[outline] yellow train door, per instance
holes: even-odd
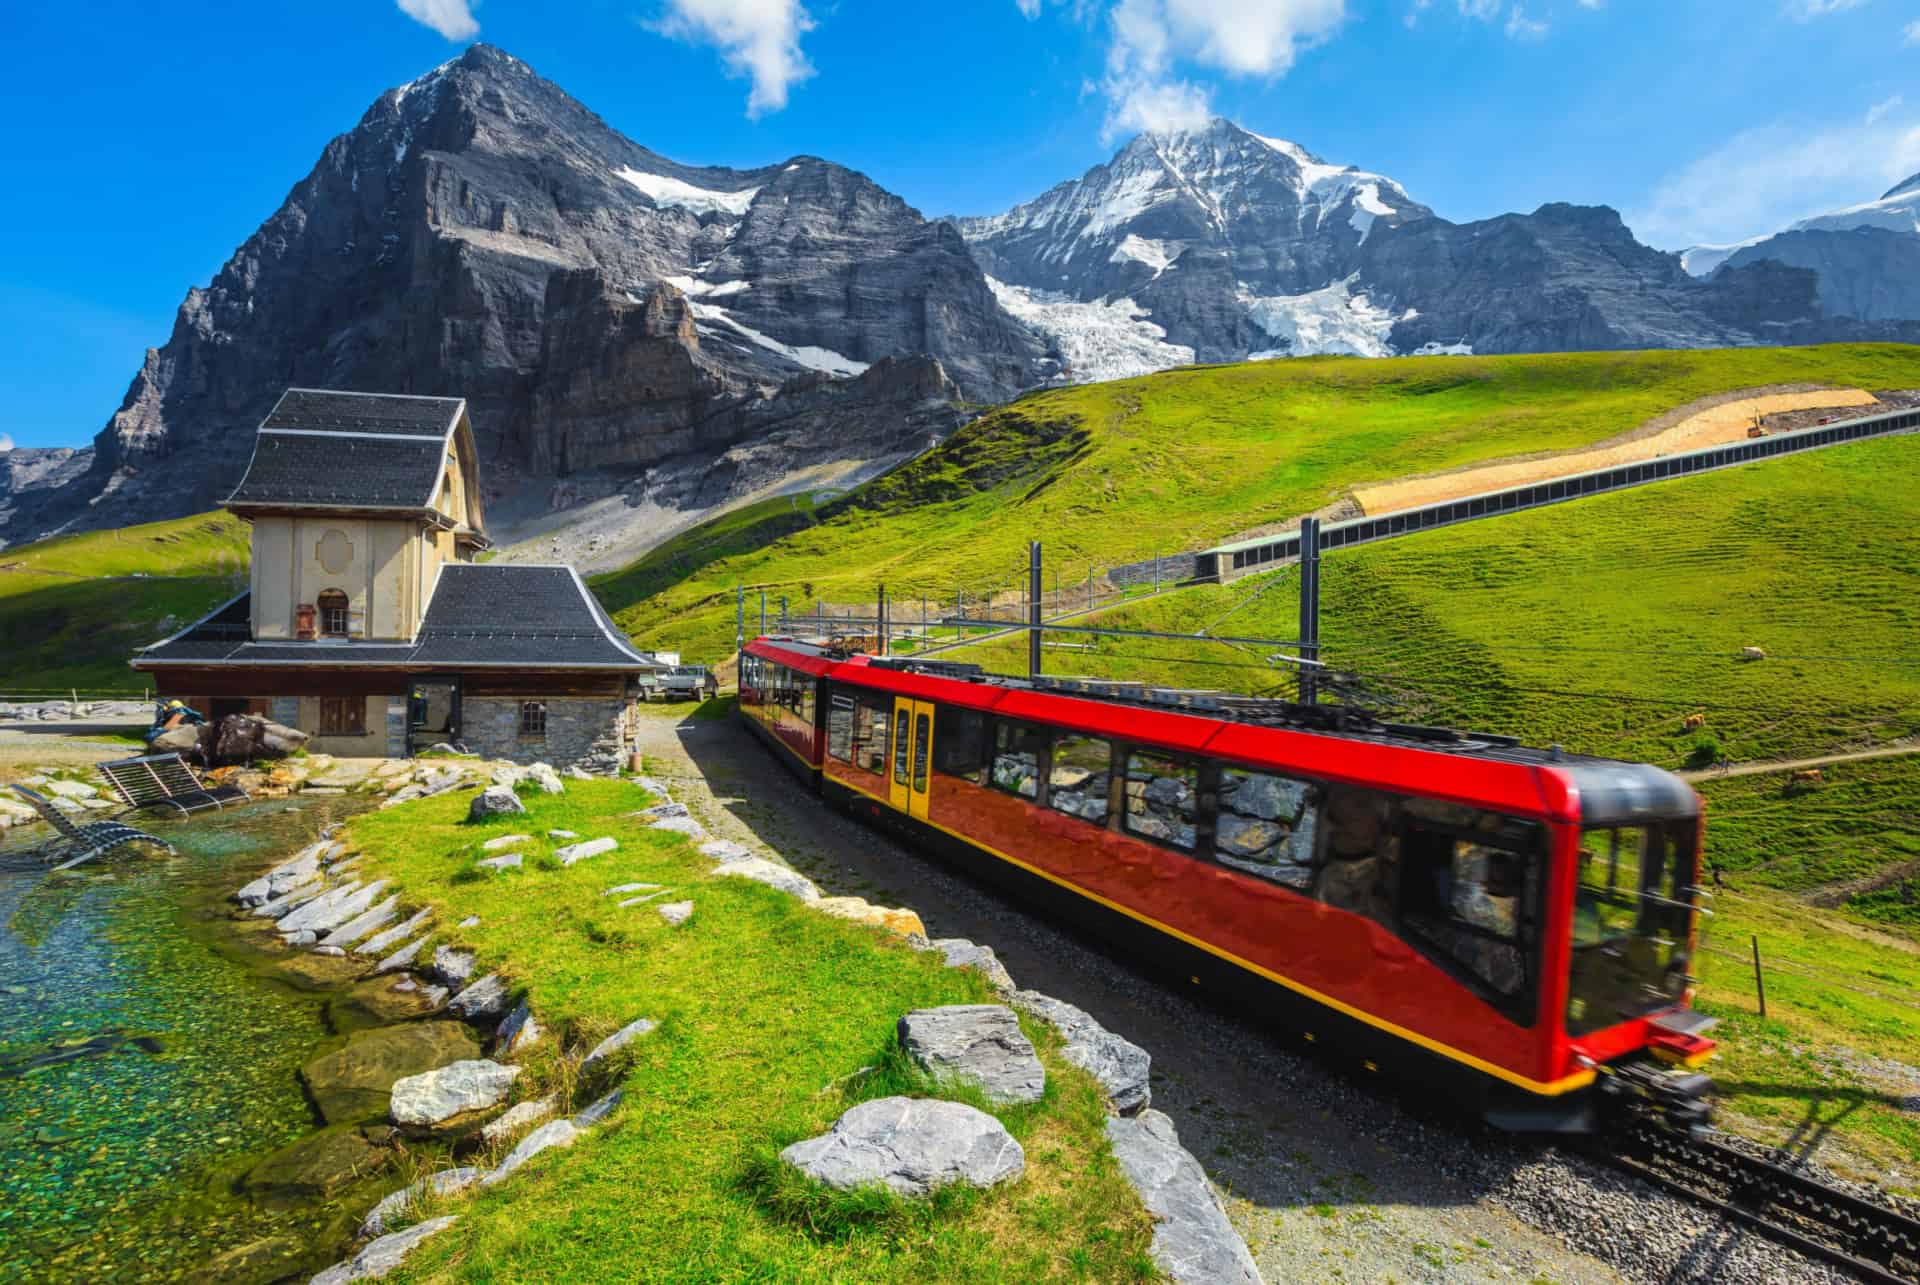
[[[927,820],[934,713],[933,703],[896,698],[892,722],[889,784],[889,801],[894,808],[922,820]]]

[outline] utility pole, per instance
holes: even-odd
[[[791,632],[789,623],[788,600],[787,596],[782,596],[779,601],[780,609],[780,622],[782,634],[787,634]]]
[[[1303,662],[1299,674],[1299,698],[1302,704],[1317,704],[1317,661],[1319,657],[1319,589],[1320,572],[1319,519],[1308,517],[1301,520],[1299,543],[1301,576],[1299,620],[1300,656]]]
[[[766,635],[766,592],[763,587],[759,595],[760,600],[759,607],[760,626],[759,633],[762,637]]]
[[[736,585],[736,655],[744,650],[744,585]]]
[[[1042,546],[1037,540],[1030,543],[1030,559],[1028,592],[1029,604],[1029,633],[1028,640],[1029,678],[1039,678],[1042,668],[1041,654],[1042,590]]]
[[[886,589],[883,582],[877,587],[876,602],[876,631],[878,655],[884,657],[887,653],[886,602]]]
[[[1087,606],[1091,610],[1094,600],[1094,570],[1090,563],[1087,578]]]

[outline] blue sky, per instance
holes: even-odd
[[[1806,214],[1873,198],[1920,162],[1920,0],[946,0],[480,0],[337,0],[325,7],[107,0],[79,9],[29,0],[0,14],[0,46],[13,54],[0,88],[9,199],[0,203],[1,445],[80,445],[116,410],[147,346],[164,343],[184,290],[207,279],[382,90],[421,74],[479,38],[521,57],[639,142],[684,162],[756,165],[806,151],[861,169],[929,214],[997,212],[1101,161],[1136,128],[1213,111],[1322,155],[1388,174],[1443,216],[1464,221],[1559,200],[1616,205],[1643,239],[1666,249],[1760,234]]]

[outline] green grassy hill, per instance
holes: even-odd
[[[139,693],[143,682],[126,665],[132,651],[203,614],[245,586],[249,556],[248,529],[239,520],[216,513],[145,525],[67,536],[0,551],[0,691],[112,690]]]
[[[1180,369],[1142,378],[1042,392],[985,415],[924,456],[816,510],[799,510],[783,499],[733,513],[684,534],[594,587],[641,644],[677,647],[698,659],[713,659],[731,649],[736,583],[801,601],[866,602],[882,580],[900,599],[1011,586],[1024,571],[1026,540],[1039,537],[1064,584],[1081,583],[1089,569],[1200,546],[1265,523],[1287,521],[1337,500],[1353,485],[1522,454],[1567,449],[1604,440],[1702,396],[1786,381],[1815,381],[1876,388],[1920,386],[1920,349],[1892,345],[1839,345],[1813,348],[1385,360],[1324,358]]]
[[[1592,498],[1329,554],[1322,563],[1322,635],[1326,660],[1361,677],[1365,690],[1403,719],[1473,727],[1576,750],[1681,767],[1695,761],[1817,755],[1920,733],[1920,438],[1902,437],[1863,442]],[[1046,652],[1054,671],[1253,692],[1293,692],[1293,670],[1265,660],[1282,649],[1154,640],[1100,639],[1094,652]],[[1123,628],[1224,633],[1285,640],[1297,637],[1298,573],[1290,568],[1223,586],[1197,586],[1104,613],[1101,622]],[[1024,672],[1024,640],[1007,639],[943,654]],[[1738,660],[1746,645],[1766,650],[1765,660]],[[1706,726],[1689,732],[1682,721],[1697,712]]]

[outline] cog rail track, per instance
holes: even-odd
[[[1908,1285],[1920,1282],[1920,1220],[1708,1138],[1690,1138],[1647,1121],[1633,1121],[1601,1144],[1600,1155],[1611,1163],[1727,1215],[1800,1252],[1840,1268],[1867,1282]]]

